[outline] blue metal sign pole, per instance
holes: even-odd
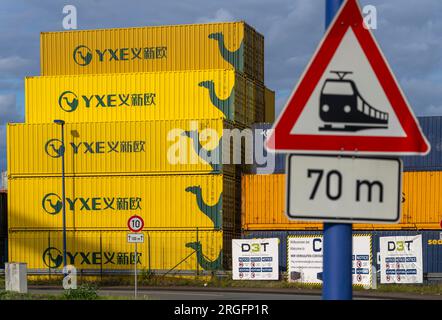
[[[323,263],[323,300],[352,300],[352,224],[346,224],[324,223]],[[326,29],[327,29],[344,0],[326,0]]]

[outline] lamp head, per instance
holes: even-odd
[[[54,123],[59,125],[63,125],[66,123],[64,122],[66,121],[57,119],[53,121]]]

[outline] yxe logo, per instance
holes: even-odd
[[[136,256],[134,252],[112,252],[108,251],[86,252],[80,251],[74,252],[66,251],[67,264],[72,265],[82,265],[97,266],[110,264],[115,265],[128,265],[141,264],[142,253],[138,252]],[[48,247],[43,253],[42,259],[44,264],[49,268],[53,269],[61,267],[63,263],[63,255],[61,251],[54,247]]]
[[[67,112],[72,112],[76,110],[79,104],[79,102],[77,96],[74,92],[70,91],[64,91],[60,96],[58,102],[59,105],[61,109]]]
[[[137,141],[94,141],[86,142],[88,141],[83,141],[76,143],[72,142],[67,145],[68,153],[71,149],[74,155],[83,154],[89,154],[93,155],[96,154],[119,153],[138,153],[145,152],[146,141],[135,140]],[[65,151],[62,142],[58,139],[51,139],[46,142],[45,147],[45,151],[47,155],[53,158],[58,158],[62,156]]]
[[[134,153],[145,152],[145,147],[146,141],[94,141],[88,142],[85,141],[77,143],[70,143],[74,154],[80,154],[78,153],[87,154],[95,154],[118,153]]]
[[[58,158],[62,156],[64,152],[65,151],[61,140],[57,139],[49,139],[45,145],[45,151],[47,155],[53,158]]]
[[[62,252],[58,249],[54,247],[49,247],[44,251],[43,256],[43,261],[46,266],[50,268],[57,268],[61,266],[63,262],[63,259]]]
[[[59,107],[66,112],[71,112],[76,111],[80,104],[87,108],[97,108],[101,107],[105,108],[126,107],[139,107],[156,105],[156,93],[139,93],[117,94],[108,94],[100,95],[98,94],[77,96],[77,94],[68,90],[61,93],[58,100]]]
[[[72,199],[66,196],[66,209],[72,211],[78,210],[83,211],[101,211],[108,210],[127,211],[142,210],[141,205],[142,199],[139,197],[96,197],[88,198],[78,197]],[[63,208],[61,197],[54,193],[48,193],[43,197],[42,204],[42,208],[48,213],[52,215],[57,215]]]
[[[74,61],[79,65],[81,66],[85,66],[89,65],[92,60],[93,55],[91,49],[84,45],[80,45],[74,49],[73,56]]]
[[[53,193],[50,193],[45,195],[42,201],[42,206],[44,210],[48,213],[52,215],[55,215],[59,213],[62,209],[62,203],[61,199],[57,194]]]
[[[73,58],[76,64],[82,66],[86,66],[90,64],[93,58],[93,55],[96,54],[97,62],[114,61],[148,60],[159,59],[167,58],[167,47],[162,46],[158,47],[152,47],[120,48],[116,48],[96,49],[94,53],[90,48],[84,45],[79,45],[74,49],[73,54]]]

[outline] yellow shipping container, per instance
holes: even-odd
[[[196,230],[178,231],[163,230],[159,231],[143,231],[145,242],[137,245],[138,256],[135,260],[134,247],[133,243],[127,243],[127,231],[67,231],[67,260],[68,264],[74,265],[79,273],[85,270],[100,272],[123,270],[127,271],[132,270],[137,259],[139,270],[156,272],[169,270],[176,266],[176,271],[207,270],[205,271],[220,270],[229,263],[231,252],[231,246],[224,247],[223,242],[227,244],[232,238],[231,234],[220,231],[204,231]],[[18,261],[27,263],[28,272],[49,272],[63,267],[63,248],[62,231],[19,231],[9,233],[9,261]]]
[[[198,227],[211,229],[240,230],[240,225],[236,225],[240,212],[240,181],[223,175],[157,175],[155,176],[100,176],[66,178],[66,225],[68,229],[87,230],[102,230],[106,229],[127,230],[127,221],[129,217],[136,214],[142,217],[149,228],[185,229]],[[54,230],[62,226],[62,178],[10,178],[8,194],[8,228],[14,230]]]
[[[225,70],[200,70],[194,71],[87,75],[38,77],[28,77],[25,81],[25,115],[27,123],[52,123],[54,119],[61,119],[70,122],[127,121],[154,120],[211,119],[224,118],[246,124],[255,122],[261,118],[253,119],[246,117],[246,112],[250,107],[259,117],[264,111],[264,90],[257,90],[258,85],[233,71]],[[256,87],[255,90],[247,90],[248,86]],[[255,98],[259,93],[262,97]]]
[[[238,128],[232,123],[221,119],[211,120],[182,120],[122,122],[69,123],[65,124],[65,172],[67,176],[98,175],[123,175],[146,174],[224,173],[232,176],[240,174],[239,166],[231,164],[222,165],[222,157],[224,153],[239,152],[241,144],[231,140],[222,143],[223,129]],[[62,143],[60,126],[55,124],[8,124],[7,131],[8,174],[12,177],[41,176],[61,176]]]
[[[264,79],[264,37],[244,22],[232,22],[228,23],[219,23],[129,28],[54,32],[47,32],[41,33],[41,71],[43,75],[90,74],[132,72],[166,71],[212,69],[232,69],[237,70],[262,83]]]
[[[264,122],[269,123],[273,123],[275,120],[275,92],[267,88],[265,88],[265,107]]]
[[[245,175],[242,179],[242,230],[322,230],[322,223],[315,223],[289,220],[285,213],[285,194],[286,190],[284,174],[276,174],[272,175]],[[430,172],[403,172],[403,195],[402,218],[399,224],[353,224],[353,230],[384,230],[423,229],[440,229],[440,224],[442,220],[442,201],[440,197],[442,190],[442,172],[434,171]]]

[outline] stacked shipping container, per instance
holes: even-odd
[[[9,207],[9,256],[11,260],[28,262],[30,269],[52,269],[62,266],[61,191],[61,157],[65,155],[68,262],[80,269],[103,270],[124,270],[136,263],[149,270],[216,270],[230,266],[231,239],[240,235],[241,166],[221,163],[224,155],[242,148],[223,141],[224,129],[242,129],[253,123],[273,118],[274,94],[264,86],[264,38],[244,22],[195,25],[41,33],[41,77],[26,78],[26,123],[8,125]],[[139,257],[134,257],[126,241],[127,219],[136,213],[145,220],[145,243],[139,247]],[[52,123],[56,119],[65,120],[65,148],[62,147],[60,127]],[[93,257],[82,261],[75,257]]]
[[[442,117],[418,117],[423,131],[432,146],[431,152],[426,157],[403,157],[404,169],[402,185],[402,220],[397,224],[353,224],[354,233],[372,234],[374,241],[373,254],[379,251],[379,237],[422,234],[423,238],[424,272],[429,273],[442,273],[442,204],[440,197],[442,190],[442,161],[440,144],[442,140],[441,134],[442,122]],[[275,156],[272,160],[272,165],[255,163],[252,167],[253,175],[244,175],[242,179],[242,222],[243,236],[247,238],[276,237],[280,238],[281,248],[281,267],[286,265],[286,243],[288,235],[310,232],[320,233],[323,227],[321,223],[306,222],[289,220],[285,213],[285,154],[269,154]],[[273,125],[269,123],[253,124],[255,130],[270,130]],[[265,157],[269,155],[263,150]]]
[[[285,174],[274,174],[272,175],[244,175],[242,181],[242,229],[247,230],[321,230],[323,224],[289,220],[285,213]],[[354,224],[353,229],[358,230],[440,230],[442,218],[442,203],[439,195],[442,191],[442,172],[403,172],[402,199],[402,220],[397,224]]]

